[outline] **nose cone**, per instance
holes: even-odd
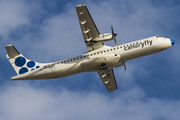
[[[171,41],[172,47],[175,43],[175,41],[171,39]]]

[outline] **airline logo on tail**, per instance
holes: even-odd
[[[24,57],[22,56],[20,56],[16,58],[15,61],[15,65],[20,68],[19,73],[19,74],[23,74],[29,71],[35,70],[36,69],[40,67],[39,65],[35,65],[37,64],[33,61],[29,61]]]
[[[7,57],[9,60],[11,64],[15,70],[18,75],[23,74],[30,71],[40,68],[40,66],[44,65],[31,60],[29,60],[23,56],[23,55],[19,53],[13,45],[7,45],[6,48],[8,54]]]

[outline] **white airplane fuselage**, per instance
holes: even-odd
[[[173,40],[166,38],[158,36],[153,36],[155,37],[151,37],[144,39],[121,45],[113,47],[105,46],[102,47],[98,49],[87,52],[79,56],[68,59],[62,60],[57,62],[38,65],[41,66],[37,69],[31,71],[11,78],[13,80],[17,80],[38,79],[48,79],[59,78],[64,77],[83,72],[88,72],[99,71],[116,67],[122,66],[126,61],[152,54],[162,51],[172,46],[173,44]]]

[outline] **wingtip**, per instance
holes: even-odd
[[[80,5],[75,6],[77,7],[82,7],[87,5],[84,4],[80,4]]]

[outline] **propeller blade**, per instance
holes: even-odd
[[[114,33],[114,32],[112,24],[111,25],[112,36]]]
[[[125,63],[123,63],[125,71],[127,71]]]
[[[117,46],[117,42],[115,36],[118,36],[116,35],[118,34],[114,33],[113,26],[111,24],[111,29],[113,38],[115,43],[115,46]]]
[[[113,36],[114,42],[115,42],[115,46],[117,46],[117,42],[115,36]]]

